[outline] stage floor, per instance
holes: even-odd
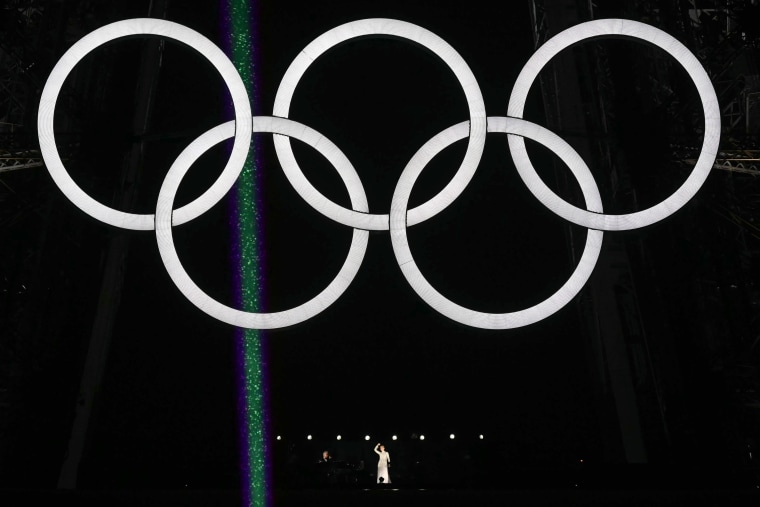
[[[555,507],[562,506],[585,507],[691,507],[698,506],[721,507],[752,507],[760,505],[760,489],[728,490],[646,490],[564,489],[539,490],[385,489],[371,489],[278,491],[274,493],[272,507],[419,507],[423,506],[450,507]],[[239,492],[231,491],[186,490],[176,491],[5,491],[0,492],[0,505],[9,506],[44,505],[48,507],[110,506],[173,507],[185,506],[192,507],[241,507]]]

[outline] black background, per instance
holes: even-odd
[[[344,295],[321,315],[291,328],[265,332],[270,431],[284,440],[272,442],[273,456],[296,443],[307,448],[306,435],[332,442],[337,434],[355,444],[368,433],[367,456],[375,442],[397,434],[399,451],[414,435],[425,434],[429,446],[444,445],[450,432],[465,440],[483,434],[513,466],[552,466],[579,462],[623,462],[623,456],[605,450],[600,434],[619,432],[616,422],[600,415],[598,375],[575,301],[543,321],[519,330],[487,331],[464,327],[435,312],[416,296],[398,269],[387,233],[373,231],[361,270]],[[102,245],[123,233],[130,240],[123,287],[81,477],[84,487],[236,487],[238,450],[234,329],[202,313],[178,293],[162,265],[152,232],[117,232],[64,203],[61,211],[82,222],[78,240],[97,248],[60,269],[78,273],[76,313],[66,316],[40,314],[39,320],[67,320],[65,341],[57,343],[58,363],[43,370],[28,394],[50,402],[46,466],[48,482],[53,478],[65,449],[78,379],[98,300]],[[391,39],[362,39],[335,48],[312,65],[297,88],[289,117],[320,131],[344,151],[361,176],[372,213],[387,213],[397,178],[414,152],[436,133],[468,118],[465,101],[452,74],[433,56],[415,45]],[[487,312],[513,311],[538,303],[559,287],[574,269],[569,236],[576,251],[586,232],[555,217],[531,196],[513,169],[504,135],[491,134],[474,181],[452,205],[432,219],[409,230],[411,249],[423,273],[442,294],[465,306]],[[342,23],[368,17],[390,17],[418,24],[442,37],[462,55],[479,81],[489,116],[505,116],[512,83],[534,49],[527,2],[306,2],[272,1],[255,9],[255,113],[270,114],[279,81],[298,52],[317,36]],[[313,296],[334,277],[347,252],[351,231],[318,214],[294,193],[280,170],[269,135],[259,135],[266,309],[285,310]],[[223,82],[198,54],[174,43],[166,44],[138,197],[134,212],[151,213],[165,171],[179,152],[206,129],[231,118]],[[111,198],[126,149],[134,139],[129,133],[140,39],[110,43],[109,54],[120,62],[103,90],[110,108],[84,123],[88,165],[73,178],[105,203]],[[229,304],[232,300],[229,205],[225,201],[197,220],[174,230],[180,256],[193,279],[213,296]],[[621,241],[660,249],[658,259],[671,258],[672,271],[658,265],[664,301],[683,299],[677,288],[689,265],[696,249],[720,253],[720,246],[662,241],[672,230],[699,219],[702,193],[671,218],[643,230],[620,233]],[[684,389],[707,415],[720,412],[725,396],[708,375],[708,358],[690,350],[686,330],[694,314],[671,314],[667,323],[679,350],[672,375],[704,382]],[[616,126],[628,159],[656,168],[661,144],[643,112],[632,109]],[[215,2],[170,2],[167,18],[199,31],[223,47],[226,43],[221,10]],[[423,202],[448,182],[464,152],[464,141],[448,149],[428,167],[412,193],[412,206]],[[346,206],[348,196],[332,169],[308,148],[295,146],[308,178],[327,196]],[[201,161],[184,183],[178,199],[184,203],[208,186],[221,168],[226,153],[220,146]],[[718,415],[683,429],[685,443],[721,443]],[[674,174],[668,187],[640,178],[640,207],[658,203],[683,180]],[[525,119],[544,124],[538,84],[533,87]],[[131,2],[114,10],[119,19],[146,14],[146,5]],[[627,213],[613,197],[603,193],[604,208]],[[637,48],[634,42],[609,41],[623,53]],[[532,145],[537,160],[549,161],[552,156]],[[96,55],[79,65],[97,65]],[[553,185],[550,164],[545,178]]]

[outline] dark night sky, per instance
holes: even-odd
[[[271,430],[290,439],[303,439],[308,432],[321,438],[373,436],[372,440],[423,432],[435,441],[453,433],[472,436],[481,433],[502,441],[517,459],[568,461],[582,457],[602,457],[600,434],[605,431],[594,401],[595,372],[575,301],[544,321],[519,330],[485,331],[463,327],[432,310],[408,286],[396,264],[387,232],[372,233],[360,273],[339,301],[315,318],[291,328],[267,332]],[[190,476],[235,474],[237,441],[232,328],[200,312],[176,290],[161,263],[153,233],[131,232],[124,286],[93,430],[86,477],[95,485],[124,479],[150,485],[150,471],[177,462]],[[290,117],[323,133],[345,152],[363,180],[371,212],[387,212],[396,181],[407,161],[426,140],[450,125],[468,119],[465,102],[452,75],[435,57],[405,41],[367,38],[338,47],[316,61],[297,88]],[[464,306],[491,312],[515,311],[543,300],[565,281],[574,267],[567,239],[569,230],[582,241],[585,230],[566,224],[540,205],[517,177],[503,135],[489,135],[482,164],[467,190],[446,211],[409,231],[412,250],[424,274],[441,292]],[[478,79],[489,115],[504,116],[513,81],[534,49],[527,2],[383,1],[310,2],[277,0],[259,8],[258,112],[270,115],[279,80],[297,53],[318,35],[342,23],[367,17],[390,17],[416,23],[441,36],[463,56]],[[313,296],[333,278],[344,258],[352,231],[318,214],[298,197],[282,175],[269,136],[261,135],[265,231],[267,303],[270,310],[286,309]],[[196,136],[229,117],[222,80],[193,52],[169,43],[164,56],[158,96],[136,212],[152,212],[160,182],[173,158]],[[202,218],[175,230],[180,257],[198,284],[220,300],[230,301],[229,230],[226,204],[219,204]],[[103,170],[117,174],[121,156],[108,132],[128,132],[130,84],[111,98],[117,112],[98,127],[103,144],[93,153]],[[171,1],[168,18],[200,31],[222,46],[217,2],[196,2],[200,7]],[[424,202],[447,182],[465,150],[462,141],[446,150],[426,171],[412,194],[412,204]],[[304,147],[295,151],[309,178],[328,196],[345,205],[348,196],[329,166]],[[224,155],[220,148],[207,157],[182,189],[185,200],[218,174]],[[526,118],[542,124],[539,90],[535,85]],[[107,200],[113,184],[104,177],[91,191]],[[80,214],[94,235],[107,228]],[[137,66],[121,68],[126,84]],[[94,283],[92,299],[83,304],[95,306],[98,287]]]

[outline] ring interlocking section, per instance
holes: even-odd
[[[115,22],[86,35],[63,55],[52,71],[42,93],[38,116],[38,130],[42,155],[53,180],[75,205],[98,220],[117,227],[139,230],[155,230],[160,254],[168,272],[180,291],[200,309],[217,319],[236,326],[260,329],[280,328],[303,322],[329,307],[349,286],[363,261],[370,230],[389,230],[397,262],[413,290],[435,310],[464,325],[488,329],[507,329],[529,325],[550,316],[573,299],[588,280],[601,250],[603,231],[631,230],[658,222],[681,208],[701,188],[715,160],[720,136],[720,112],[714,88],[696,57],[677,40],[657,28],[630,20],[608,19],[585,22],[563,31],[543,44],[522,68],[511,93],[506,117],[487,117],[479,85],[464,59],[440,37],[417,25],[390,19],[364,19],[341,25],[319,36],[300,53],[285,73],[276,95],[272,116],[252,116],[245,85],[226,55],[208,39],[187,27],[165,20],[142,18]],[[155,215],[125,213],[96,202],[71,179],[58,154],[53,129],[55,105],[65,78],[85,55],[111,40],[133,35],[153,35],[174,39],[192,48],[208,59],[221,75],[230,91],[236,119],[211,129],[192,142],[172,164],[160,189]],[[689,177],[672,195],[651,208],[625,215],[604,215],[598,188],[587,165],[568,143],[543,127],[521,119],[529,90],[541,69],[559,52],[575,43],[601,35],[643,40],[665,51],[680,63],[694,82],[704,110],[704,138],[701,153]],[[275,313],[252,313],[230,308],[211,298],[190,279],[179,259],[172,239],[172,228],[198,217],[223,198],[236,181],[247,158],[252,132],[282,134],[274,137],[277,156],[285,174],[299,195],[324,216],[354,229],[348,255],[338,274],[321,293],[298,307]],[[511,156],[522,180],[537,199],[560,217],[589,229],[582,257],[568,281],[545,301],[522,311],[494,314],[467,309],[447,299],[429,284],[417,267],[407,242],[406,228],[435,216],[462,193],[480,163],[487,132],[507,133]],[[407,164],[394,190],[389,215],[370,214],[364,189],[356,170],[338,147],[312,128],[287,118],[293,93],[310,64],[329,49],[350,39],[372,35],[390,36],[415,43],[432,52],[451,69],[463,90],[470,118],[441,132],[422,146]],[[526,137],[545,145],[569,167],[581,187],[587,209],[580,209],[563,200],[545,185],[532,166],[523,141]],[[312,146],[333,164],[348,190],[352,209],[346,209],[325,197],[307,181],[290,148],[290,136]],[[435,196],[416,208],[408,209],[409,196],[417,178],[430,160],[447,145],[467,137],[467,151],[453,179]],[[174,211],[173,206],[178,186],[193,163],[211,147],[234,136],[234,141],[226,167],[210,188],[192,202]]]

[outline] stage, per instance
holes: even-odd
[[[695,506],[738,507],[760,505],[760,489],[704,490],[618,490],[573,488],[569,489],[491,490],[366,488],[368,489],[322,489],[278,491],[274,493],[273,507],[355,507],[392,506],[397,507],[434,505],[438,507],[541,507],[545,506],[624,507],[691,507]],[[0,499],[3,505],[23,506],[28,505],[45,505],[50,507],[111,506],[177,507],[182,506],[237,507],[242,504],[236,491],[180,490],[176,491],[4,491]]]

